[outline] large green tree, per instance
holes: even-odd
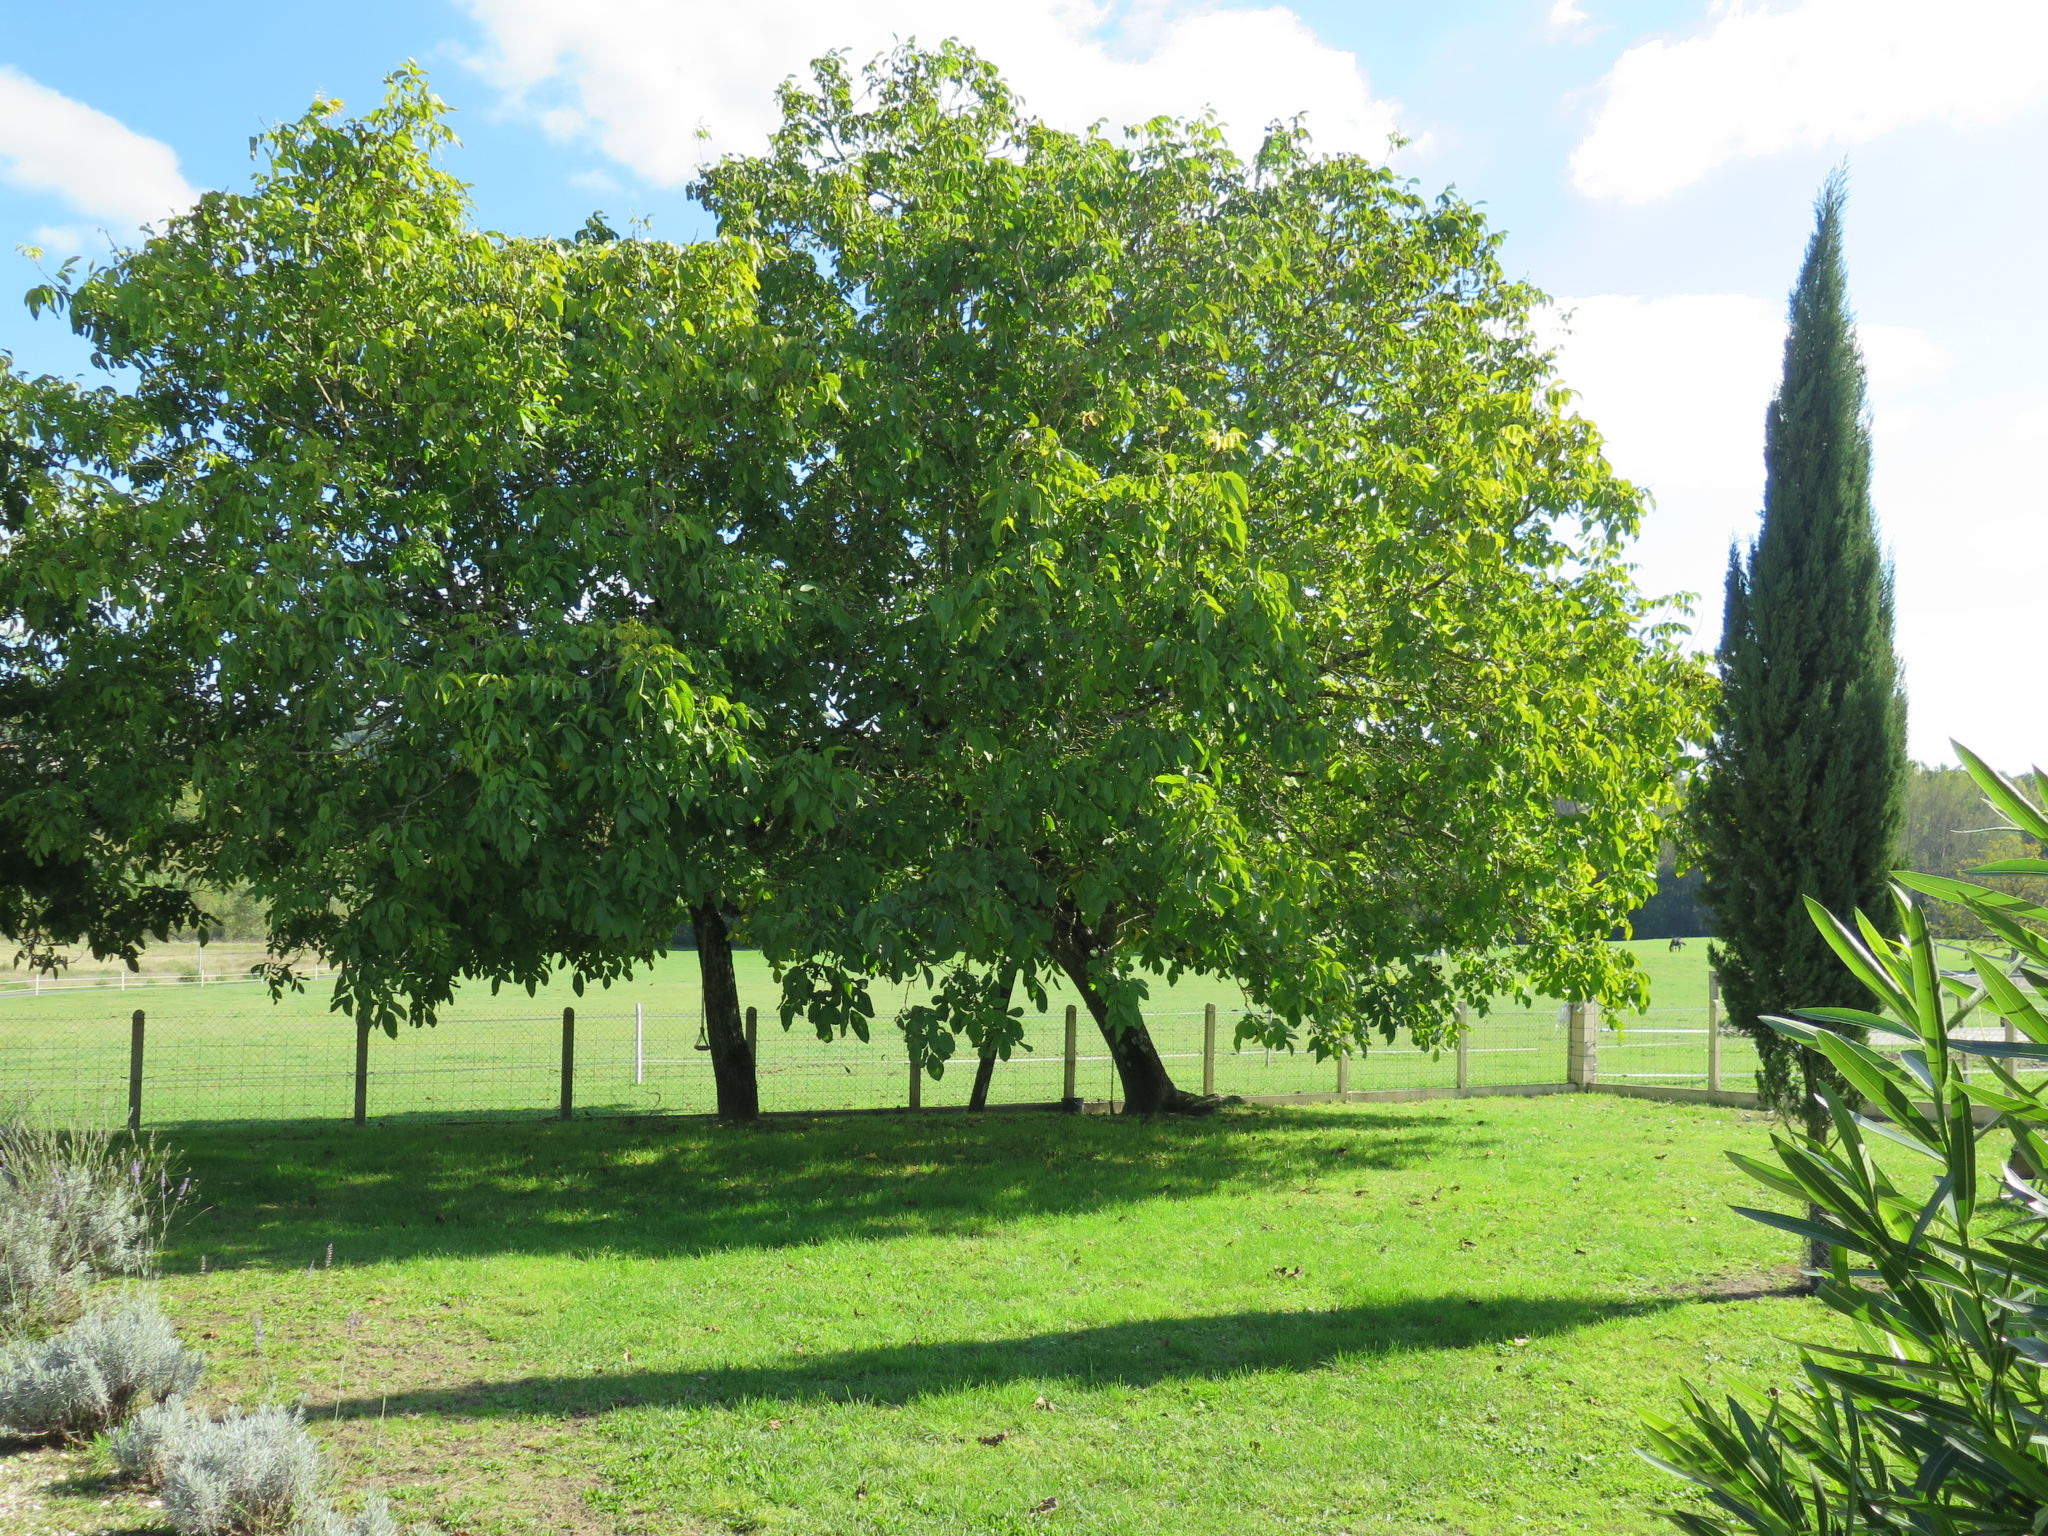
[[[1126,134],[1058,132],[1028,117],[985,61],[954,48],[900,52],[858,77],[833,58],[783,94],[784,123],[769,154],[721,162],[700,188],[730,238],[762,242],[764,313],[838,375],[843,412],[828,419],[789,514],[843,559],[865,601],[830,677],[834,749],[863,789],[789,902],[770,900],[754,927],[790,970],[784,1006],[822,1028],[866,1026],[865,976],[951,975],[937,1002],[908,1016],[914,1053],[943,1061],[955,1026],[984,1054],[1007,1047],[1014,1024],[986,978],[1066,976],[1099,1024],[1134,1111],[1187,1106],[1142,1024],[1145,977],[1196,969],[1242,984],[1260,1037],[1327,1053],[1410,1028],[1425,1042],[1447,1039],[1458,1003],[1526,984],[1627,1001],[1638,984],[1602,940],[1652,884],[1661,803],[1698,718],[1699,678],[1631,585],[1619,548],[1641,510],[1557,385],[1529,321],[1540,296],[1502,275],[1493,234],[1469,204],[1427,199],[1364,158],[1315,155],[1299,131],[1277,131],[1251,163],[1233,156],[1214,123],[1158,121]]]
[[[1881,910],[1899,831],[1907,765],[1904,746],[1905,705],[1893,643],[1892,581],[1870,502],[1870,453],[1863,366],[1849,306],[1843,246],[1844,182],[1836,175],[1818,198],[1815,226],[1791,300],[1783,379],[1765,423],[1765,485],[1761,528],[1746,552],[1731,551],[1720,662],[1722,685],[1705,781],[1696,795],[1705,883],[1720,940],[1716,950],[1730,1022],[1754,1038],[1760,1055],[1759,1092],[1766,1103],[1822,1134],[1827,1116],[1814,1090],[1834,1080],[1826,1063],[1761,1021],[1809,1006],[1856,1006],[1862,991],[1803,912],[1808,899],[1839,913]]]
[[[753,255],[742,243],[621,240],[596,220],[575,240],[509,240],[476,228],[465,189],[440,166],[445,111],[409,69],[380,108],[350,121],[329,101],[260,140],[263,163],[248,193],[215,193],[109,267],[44,293],[133,386],[74,427],[65,453],[104,472],[94,509],[53,505],[21,531],[15,568],[56,572],[50,607],[149,615],[152,642],[197,671],[202,720],[181,763],[185,813],[210,847],[205,878],[242,886],[267,905],[276,953],[313,952],[337,966],[336,1007],[387,1027],[431,1021],[462,979],[533,986],[563,968],[581,984],[618,978],[662,950],[680,919],[696,926],[722,1111],[744,1117],[757,1103],[732,977],[726,915],[759,876],[762,848],[817,807],[819,778],[802,757],[811,688],[776,659],[794,621],[788,553],[754,522],[803,452],[796,425],[810,370],[755,323]],[[110,587],[107,539],[136,570],[131,598]],[[110,733],[109,750],[142,751],[146,732]]]

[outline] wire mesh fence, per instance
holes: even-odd
[[[359,1082],[356,1028],[316,988],[273,1001],[262,984],[185,976],[0,991],[0,1096],[25,1097],[69,1117],[116,1124],[136,1105],[142,1123],[350,1118],[360,1090],[368,1118],[468,1119],[551,1115],[563,1103],[563,1019],[559,995],[464,993],[431,1028],[368,1035]],[[1145,1011],[1147,1027],[1177,1084],[1237,1096],[1472,1090],[1570,1083],[1571,1021],[1562,1005],[1506,1006],[1472,1019],[1461,1046],[1432,1052],[1404,1043],[1380,1044],[1342,1061],[1237,1044],[1238,1009],[1195,1002],[1198,986],[1181,985]],[[577,1114],[706,1114],[715,1108],[715,1085],[700,1011],[690,1003],[686,959],[670,980],[651,982],[631,998],[601,992],[576,1000],[568,1095]],[[771,1010],[763,977],[752,977],[761,1104],[768,1113],[964,1107],[975,1072],[971,1054],[915,1084],[901,1031],[878,1019],[869,1039],[818,1040],[801,1020],[784,1031]],[[1598,1080],[1675,1087],[1750,1086],[1756,1059],[1747,1039],[1720,1031],[1703,972],[1695,1005],[1664,1000],[1644,1014],[1608,1021],[1595,1034]],[[1112,1061],[1089,1017],[1078,1015],[1069,1064],[1067,1006],[1026,1015],[1022,1048],[993,1070],[991,1106],[1115,1100],[1121,1094]]]

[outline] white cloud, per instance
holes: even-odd
[[[1547,16],[1547,25],[1554,33],[1572,33],[1589,26],[1592,17],[1574,0],[1554,0]]]
[[[0,182],[29,191],[53,193],[77,213],[127,230],[189,207],[199,195],[181,176],[176,154],[169,146],[135,132],[110,115],[70,98],[6,66],[0,64]]]
[[[1917,757],[1945,760],[1952,735],[2001,763],[2018,765],[2048,753],[2027,713],[2011,706],[2019,679],[2004,660],[2036,650],[2033,612],[2014,576],[2048,563],[2048,495],[2034,469],[2048,454],[2048,401],[2038,393],[1975,393],[1947,347],[1920,329],[1866,323],[1858,326],[1868,362],[1873,423],[1875,507],[1898,566],[1898,645],[1909,675],[1911,747]],[[1698,591],[1695,642],[1710,649],[1719,636],[1721,585],[1730,543],[1752,538],[1761,501],[1764,412],[1780,377],[1785,323],[1783,305],[1746,295],[1702,294],[1655,298],[1611,294],[1558,301],[1572,316],[1568,330],[1555,314],[1550,319],[1562,380],[1580,392],[1579,409],[1601,427],[1615,468],[1651,491],[1656,502],[1634,551],[1646,591]]]
[[[1674,43],[1656,39],[1626,50],[1608,75],[1592,127],[1571,158],[1573,185],[1587,195],[1645,203],[1684,187],[1731,160],[1797,148],[1864,143],[1909,124],[1942,123],[1965,127],[1997,123],[2048,97],[2048,3],[2023,0],[1813,0],[1770,11],[1741,0],[1716,0],[1706,32]]]
[[[955,35],[996,62],[1035,114],[1069,127],[1106,119],[1115,127],[1165,113],[1192,115],[1213,107],[1247,147],[1271,120],[1304,112],[1320,146],[1378,153],[1395,125],[1395,106],[1372,96],[1355,54],[1323,44],[1299,16],[1281,5],[1239,10],[1170,0],[1018,0],[1002,6],[960,6],[956,0],[764,0],[748,6],[682,5],[670,0],[463,0],[487,34],[488,51],[472,63],[551,133],[590,137],[605,155],[659,186],[678,186],[718,152],[758,150],[776,120],[775,87],[827,51],[845,48],[856,65],[906,39],[930,45]]]

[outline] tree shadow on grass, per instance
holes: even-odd
[[[628,1120],[422,1128],[230,1127],[185,1131],[175,1144],[198,1183],[200,1209],[177,1225],[167,1267],[189,1273],[206,1254],[213,1264],[304,1264],[331,1244],[346,1264],[429,1256],[596,1254],[650,1257],[908,1235],[975,1235],[1015,1220],[1232,1190],[1266,1194],[1315,1177],[1339,1178],[1414,1167],[1447,1150],[1450,1136],[1465,1153],[1488,1144],[1485,1134],[1400,1109],[1322,1114],[1268,1108],[1193,1120],[1142,1122],[1087,1115],[889,1116],[789,1121],[742,1129],[705,1121]]]
[[[1347,1357],[1519,1345],[1606,1322],[1651,1315],[1687,1304],[1679,1298],[1602,1300],[1513,1296],[1480,1303],[1459,1294],[1311,1311],[1258,1310],[1194,1318],[1143,1320],[1005,1339],[919,1342],[845,1351],[763,1365],[685,1370],[638,1370],[472,1382],[364,1397],[308,1399],[309,1418],[375,1418],[387,1414],[432,1414],[460,1417],[589,1415],[633,1407],[728,1407],[753,1402],[781,1405],[828,1402],[898,1406],[963,1390],[1024,1383],[1041,1392],[1112,1386],[1147,1388],[1166,1382],[1313,1370]]]

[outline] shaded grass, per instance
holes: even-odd
[[[881,1118],[737,1129],[675,1121],[384,1130],[213,1131],[185,1141],[205,1208],[181,1228],[164,1283],[172,1313],[211,1355],[219,1400],[298,1399],[351,1475],[454,1532],[711,1532],[1649,1532],[1679,1488],[1635,1457],[1637,1411],[1670,1404],[1677,1380],[1781,1374],[1791,1354],[1775,1335],[1825,1327],[1806,1302],[1781,1295],[1786,1246],[1724,1209],[1743,1188],[1721,1149],[1761,1143],[1761,1122],[1737,1112],[1583,1096],[1235,1112],[1206,1121],[1148,1124],[1087,1117]],[[115,1502],[77,1517],[147,1529],[150,1513]]]

